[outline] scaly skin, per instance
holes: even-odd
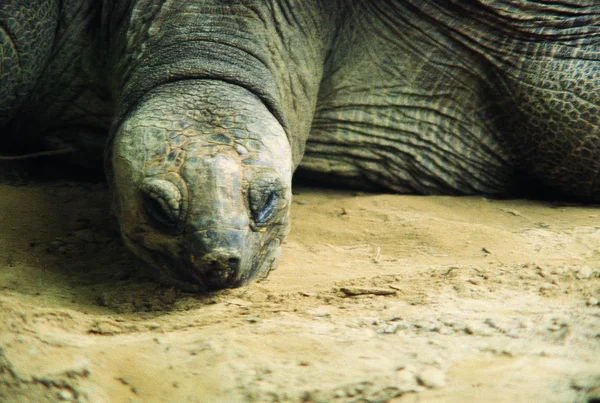
[[[56,1],[14,0],[4,0],[0,8],[0,95],[0,126],[6,124],[23,103],[35,84],[36,79],[40,76],[49,59],[54,39],[58,19]]]
[[[346,16],[333,50],[333,65],[324,72],[315,118],[302,166],[313,177],[362,186],[387,188],[400,192],[509,195],[523,180],[545,188],[550,195],[597,201],[600,197],[600,185],[597,178],[600,167],[599,105],[600,101],[600,6],[595,0],[552,2],[508,0],[488,1],[417,0],[402,2],[363,2]]]
[[[162,280],[193,291],[242,285],[257,277],[265,277],[276,262],[281,242],[289,228],[291,174],[299,165],[301,174],[323,182],[412,193],[512,195],[523,182],[535,184],[554,196],[596,201],[600,199],[599,67],[600,53],[600,7],[592,0],[567,0],[560,2],[513,0],[447,0],[367,1],[265,0],[233,1],[212,0],[66,1],[34,0],[0,4],[0,48],[3,52],[0,74],[2,147],[13,151],[75,144],[89,160],[100,154],[98,143],[108,137],[105,153],[106,171],[114,193],[115,209],[125,241],[136,254],[157,268]],[[30,32],[31,21],[50,33],[31,50],[18,42],[18,30]]]

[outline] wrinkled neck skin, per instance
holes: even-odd
[[[208,1],[141,1],[131,6],[121,2],[106,7],[103,13],[105,35],[114,41],[109,53],[109,62],[113,70],[112,92],[117,100],[116,115],[106,159],[109,182],[113,185],[115,208],[124,240],[137,255],[158,269],[162,281],[193,292],[244,285],[254,278],[264,278],[276,264],[282,240],[288,232],[292,173],[300,161],[310,126],[329,38],[322,12],[308,2],[302,8],[263,1],[238,2]]]
[[[118,2],[106,4],[102,14],[105,43],[109,48],[108,57],[110,88],[116,99],[116,128],[138,106],[144,96],[155,87],[178,80],[199,79],[211,79],[240,86],[257,96],[284,129],[291,145],[294,167],[300,162],[311,125],[326,57],[334,36],[336,24],[332,16],[336,1],[323,5],[319,1],[221,0],[140,0],[136,2]]]

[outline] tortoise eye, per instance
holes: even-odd
[[[179,226],[181,211],[181,194],[178,188],[172,182],[158,179],[148,179],[143,182],[141,189],[142,197],[142,205],[143,211],[150,224],[157,229],[167,232],[171,232],[177,229]]]
[[[250,198],[249,203],[252,216],[254,223],[258,226],[263,226],[267,224],[270,219],[274,216],[278,206],[281,194],[281,186],[275,183],[262,184],[262,183],[251,188],[250,193]]]

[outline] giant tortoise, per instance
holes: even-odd
[[[288,232],[292,173],[319,183],[404,193],[507,196],[533,188],[553,197],[590,201],[600,200],[600,3],[596,0],[0,0],[0,105],[1,153],[7,155],[77,148],[80,162],[100,160],[102,154],[123,239],[133,252],[156,268],[162,280],[192,291],[239,286],[266,275],[276,263],[282,241]]]

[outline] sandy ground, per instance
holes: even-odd
[[[482,198],[425,197],[361,194],[298,188],[293,207],[293,230],[283,248],[282,262],[266,281],[243,288],[204,295],[191,295],[153,283],[121,244],[109,213],[109,195],[103,185],[63,183],[0,187],[0,401],[13,402],[426,402],[600,402],[600,211],[596,208],[527,201],[493,201]]]

